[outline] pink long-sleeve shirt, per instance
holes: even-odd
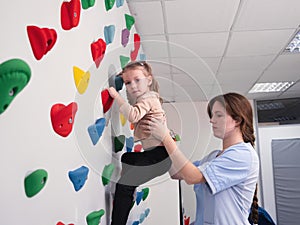
[[[165,112],[162,108],[158,92],[150,91],[137,98],[136,102],[133,106],[126,102],[120,106],[120,111],[125,117],[130,122],[134,124],[134,137],[135,141],[141,141],[144,150],[152,147],[159,146],[164,145],[158,140],[151,135],[147,135],[139,125],[143,120],[147,120],[153,118],[159,119],[161,122],[166,123],[166,117]]]

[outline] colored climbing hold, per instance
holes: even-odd
[[[135,33],[134,36],[134,49],[135,50],[131,51],[130,55],[131,61],[135,61],[137,57],[139,49],[140,49],[140,38],[139,34]]]
[[[127,65],[130,60],[130,58],[125,56],[120,55],[120,61],[122,70],[126,65]]]
[[[139,57],[141,61],[146,61],[146,55],[142,53],[140,53]]]
[[[150,210],[148,207],[145,211],[145,215],[147,218],[148,214],[149,216]]]
[[[125,140],[125,135],[120,135],[115,137],[114,138],[114,152],[116,152],[116,153],[122,150],[124,146]]]
[[[81,0],[81,4],[83,9],[87,9],[94,6],[95,2],[95,0]]]
[[[141,213],[140,215],[139,222],[142,223],[144,222],[142,221],[144,221],[146,217],[145,213]]]
[[[135,20],[133,16],[126,14],[125,15],[126,27],[128,30],[132,30],[131,29],[135,22]]]
[[[124,126],[127,120],[123,114],[121,112],[120,115],[120,119],[122,126]]]
[[[142,145],[140,144],[138,144],[134,146],[134,152],[141,152],[142,150]]]
[[[92,43],[91,46],[92,57],[94,62],[95,62],[97,68],[98,68],[105,54],[106,50],[106,45],[105,41],[101,38],[100,37],[97,41]]]
[[[134,130],[134,124],[132,123],[130,123],[130,130]]]
[[[105,0],[105,5],[106,11],[110,11],[108,10],[112,9],[113,6],[115,2],[115,0]]]
[[[134,225],[139,225],[139,221],[135,221],[131,224]]]
[[[126,138],[126,150],[127,152],[131,152],[134,145],[134,138],[132,137],[128,137],[130,138]]]
[[[78,26],[80,19],[81,7],[80,0],[71,0],[70,2],[64,1],[61,6],[61,25],[64,30],[69,30],[77,26]]]
[[[56,225],[65,225],[63,222],[59,221]],[[70,225],[75,225],[73,223],[71,224],[67,224]]]
[[[122,31],[122,34],[121,43],[123,47],[126,47],[129,41],[130,31],[126,28],[125,27]]]
[[[51,107],[51,111],[50,114],[51,118],[52,126],[55,132],[59,135],[63,137],[67,137],[71,132],[73,127],[75,116],[78,107],[76,102],[73,102],[66,106],[63,104],[56,104]]]
[[[136,193],[136,204],[139,205],[142,199],[143,195],[143,191],[139,191],[137,192]]]
[[[122,77],[120,76],[115,76],[115,89],[118,91],[122,90],[123,86],[123,82],[124,84]]]
[[[147,198],[149,194],[149,188],[143,188],[142,190],[143,194],[143,197],[142,198],[144,202]]]
[[[31,46],[34,55],[37,60],[39,60],[50,51],[56,42],[57,38],[57,34],[55,30],[54,29],[44,28],[40,28],[36,26],[27,26],[27,32]]]
[[[103,113],[105,113],[110,109],[112,105],[114,100],[110,95],[107,89],[103,89],[105,90],[101,91],[101,96],[103,109]]]
[[[89,126],[88,128],[88,132],[94,146],[95,145],[96,145],[98,141],[102,135],[104,129],[106,124],[106,120],[105,118],[101,118],[96,120],[95,124]]]
[[[185,214],[184,219],[184,225],[189,225],[190,223],[190,217],[187,217]]]
[[[7,61],[6,61],[1,64],[0,65],[0,114],[2,114],[7,108],[11,103],[18,93],[20,93],[23,89],[28,83],[31,77],[31,71],[29,65],[24,61],[20,59],[11,59]]]
[[[110,163],[112,164],[105,165],[105,166],[102,173],[102,182],[104,186],[107,185],[110,181],[112,175],[115,168],[114,164]]]
[[[68,174],[69,178],[73,184],[74,188],[76,192],[80,190],[84,185],[86,181],[88,176],[89,170],[87,167],[83,166],[81,166],[81,167],[72,171],[68,171],[70,172]]]
[[[105,211],[102,209],[98,211],[94,211],[90,213],[86,216],[86,221],[88,225],[99,225],[101,221],[101,217],[105,214]]]
[[[114,37],[115,33],[115,25],[108,25],[110,26],[105,26],[104,29],[104,34],[106,45],[107,45],[113,42]]]
[[[90,79],[90,72],[88,71],[86,72],[75,66],[73,66],[73,72],[75,84],[77,89],[80,94],[83,94],[86,90],[88,86]]]
[[[28,198],[32,197],[41,191],[44,187],[46,183],[48,176],[48,172],[43,169],[38,169],[33,172],[25,177],[24,183],[25,189],[25,193]]]
[[[122,6],[123,6],[124,2],[124,0],[116,0],[116,7],[118,8]]]

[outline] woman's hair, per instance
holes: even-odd
[[[251,211],[249,216],[250,222],[251,220],[254,224],[258,224],[259,215],[258,214],[258,206],[259,208],[258,202],[257,191],[258,187],[257,183],[256,186],[254,194],[252,203],[251,207]]]
[[[159,84],[156,79],[155,79],[153,75],[151,66],[145,61],[133,61],[129,63],[121,70],[123,71],[119,74],[122,78],[122,74],[130,70],[141,69],[146,78],[147,77],[151,76],[152,77],[152,81],[150,87],[149,85],[149,90],[152,91],[159,93]],[[163,103],[162,98],[160,98],[160,102]],[[130,102],[130,98],[128,98],[129,100]]]
[[[207,107],[207,111],[210,118],[212,117],[212,107],[216,101],[220,102],[224,107],[226,111],[235,121],[239,122],[242,135],[244,142],[249,142],[253,147],[255,140],[253,124],[253,114],[252,107],[250,103],[246,97],[237,93],[226,93],[228,94],[219,95],[210,100]],[[255,190],[251,207],[251,212],[249,217],[256,225],[258,222],[258,208],[257,187],[257,183]]]
[[[240,128],[244,142],[248,142],[253,146],[254,146],[255,138],[254,134],[253,121],[253,114],[252,107],[248,99],[242,95],[241,95],[237,93],[226,93],[228,94],[219,95],[210,100],[208,104],[207,111],[210,118],[212,117],[212,108],[215,102],[217,101],[221,103],[224,107],[226,111],[233,119],[239,123]]]

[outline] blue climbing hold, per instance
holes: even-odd
[[[107,45],[113,42],[114,37],[115,33],[115,26],[113,25],[108,25],[110,26],[105,26],[104,29],[104,33],[105,41]]]
[[[69,171],[69,178],[73,184],[75,191],[79,191],[84,185],[86,181],[88,176],[89,170],[87,167],[83,166],[81,166],[81,167],[73,171]]]
[[[116,0],[116,6],[117,8],[121,7],[124,3],[124,0]]]
[[[144,194],[143,191],[139,191],[141,192],[137,192],[136,195],[136,201],[137,205],[139,205],[142,199]]]
[[[135,221],[131,224],[134,225],[139,225],[139,221]]]
[[[96,145],[98,141],[102,135],[106,122],[106,120],[105,118],[101,118],[97,120],[96,120],[95,124],[89,126],[88,128],[88,132],[94,146],[95,145]]]
[[[122,90],[123,86],[123,82],[124,84],[122,77],[120,76],[116,76],[115,79],[115,87],[117,91],[118,91]]]
[[[134,145],[134,138],[132,137],[128,137],[130,138],[126,138],[126,150],[127,152],[131,152]]]

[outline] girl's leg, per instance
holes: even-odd
[[[123,154],[121,159],[122,163],[122,173],[121,177],[116,185],[115,195],[113,205],[112,217],[112,221],[111,225],[126,225],[129,213],[133,203],[133,195],[136,187],[154,178],[163,174],[168,171],[171,165],[171,161],[164,147],[155,147],[157,148],[147,151],[138,153],[134,152],[126,153]]]

